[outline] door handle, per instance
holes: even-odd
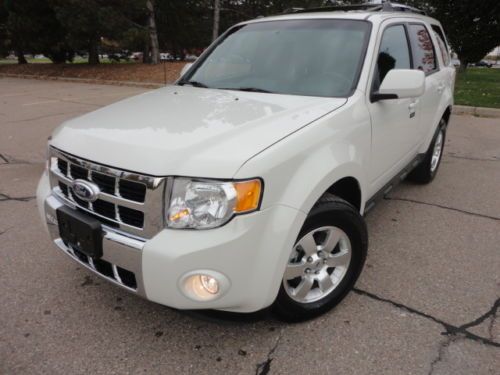
[[[409,117],[411,118],[415,117],[417,102],[413,102],[408,105],[409,113]]]
[[[440,83],[437,88],[437,90],[440,94],[441,93],[444,91],[445,87],[446,86],[442,83]]]

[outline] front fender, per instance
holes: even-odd
[[[362,166],[368,165],[370,149],[371,125],[368,113],[361,96],[355,95],[340,109],[320,119],[288,137],[257,155],[242,166],[235,176],[237,178],[247,178],[251,176],[258,176],[264,179],[264,193],[262,207],[266,208],[278,204],[288,206],[299,210],[307,214],[320,197],[337,181],[345,177],[352,177],[357,180],[361,191],[361,212],[363,212],[367,183],[365,170]]]

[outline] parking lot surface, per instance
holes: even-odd
[[[115,373],[276,374],[500,374],[500,322],[497,318],[500,305],[500,119],[452,116],[442,165],[435,181],[426,187],[404,183],[397,188],[367,216],[370,241],[367,263],[354,291],[333,311],[315,320],[300,324],[286,325],[266,316],[248,317],[218,317],[176,311],[141,299],[111,285],[78,266],[53,246],[42,228],[33,196],[44,165],[46,141],[52,130],[65,120],[144,91],[136,88],[9,79],[0,80],[0,374],[111,374]]]

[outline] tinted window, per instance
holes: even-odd
[[[384,32],[382,38],[377,61],[377,66],[375,75],[374,88],[375,92],[377,90],[388,72],[392,69],[411,69],[410,54],[405,31],[404,26],[400,25],[397,25],[386,28]]]
[[[413,54],[414,68],[416,69],[423,70],[426,74],[437,69],[435,54],[434,53],[434,47],[432,41],[428,32],[424,25],[418,24],[412,24],[409,28],[409,32]]]
[[[286,21],[271,21],[248,24],[238,28],[218,44],[187,79],[200,82],[211,88],[230,89],[263,90],[276,93],[313,96],[342,97],[348,96],[357,82],[360,69],[364,56],[371,25],[363,21],[339,20],[288,20]]]
[[[445,66],[448,66],[450,62],[450,58],[449,51],[446,44],[443,31],[442,31],[440,27],[436,25],[432,25],[432,28],[435,34],[436,38],[438,42],[440,52],[442,56],[443,62]]]

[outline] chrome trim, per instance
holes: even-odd
[[[138,293],[136,289],[131,288],[121,282],[121,280],[115,279],[110,278],[100,273],[96,270],[95,266],[90,266],[82,261],[74,254],[73,250],[65,245],[63,241],[60,238],[53,241],[59,249],[73,260],[82,266],[91,271],[95,274],[109,282],[122,288],[126,289],[126,290],[135,294]],[[116,266],[112,264],[113,267],[117,267]]]
[[[115,264],[112,264],[112,269],[115,280],[119,282],[120,284],[124,284],[123,283],[119,275],[117,267]]]
[[[96,268],[93,262],[93,259],[91,257],[87,256],[87,260],[89,264],[93,270],[96,270]]]
[[[102,259],[110,263],[113,271],[113,279],[99,272],[96,268],[92,258],[87,257],[87,263],[81,261],[76,255],[71,247],[66,246],[60,237],[58,228],[56,210],[64,205],[58,196],[51,195],[45,199],[45,216],[50,236],[58,248],[71,258],[82,266],[104,279],[129,291],[139,295],[145,297],[142,273],[142,250],[145,244],[144,240],[129,237],[129,234],[123,234],[109,227],[103,226],[103,254]],[[131,288],[123,283],[117,269],[119,267],[134,273],[137,285],[136,289]]]
[[[78,158],[55,148],[50,146],[49,153],[50,171],[49,175],[52,192],[67,205],[73,208],[77,207],[102,219],[115,223],[120,231],[131,234],[137,237],[150,239],[164,228],[165,191],[171,189],[172,182],[170,177],[154,177],[121,170]],[[92,181],[92,172],[100,173],[114,178],[114,195],[100,191],[97,199],[114,204],[115,213],[113,218],[102,215],[94,211],[94,204],[90,203],[88,208],[78,204],[70,192],[66,198],[59,187],[59,181],[71,188],[74,180],[71,174],[71,164],[87,169],[89,181]],[[120,194],[120,179],[144,184],[146,188],[144,202],[139,202],[123,198]],[[118,206],[144,212],[144,223],[142,228],[123,222],[119,212]],[[60,172],[57,163],[57,159],[64,160],[68,165],[67,175]]]

